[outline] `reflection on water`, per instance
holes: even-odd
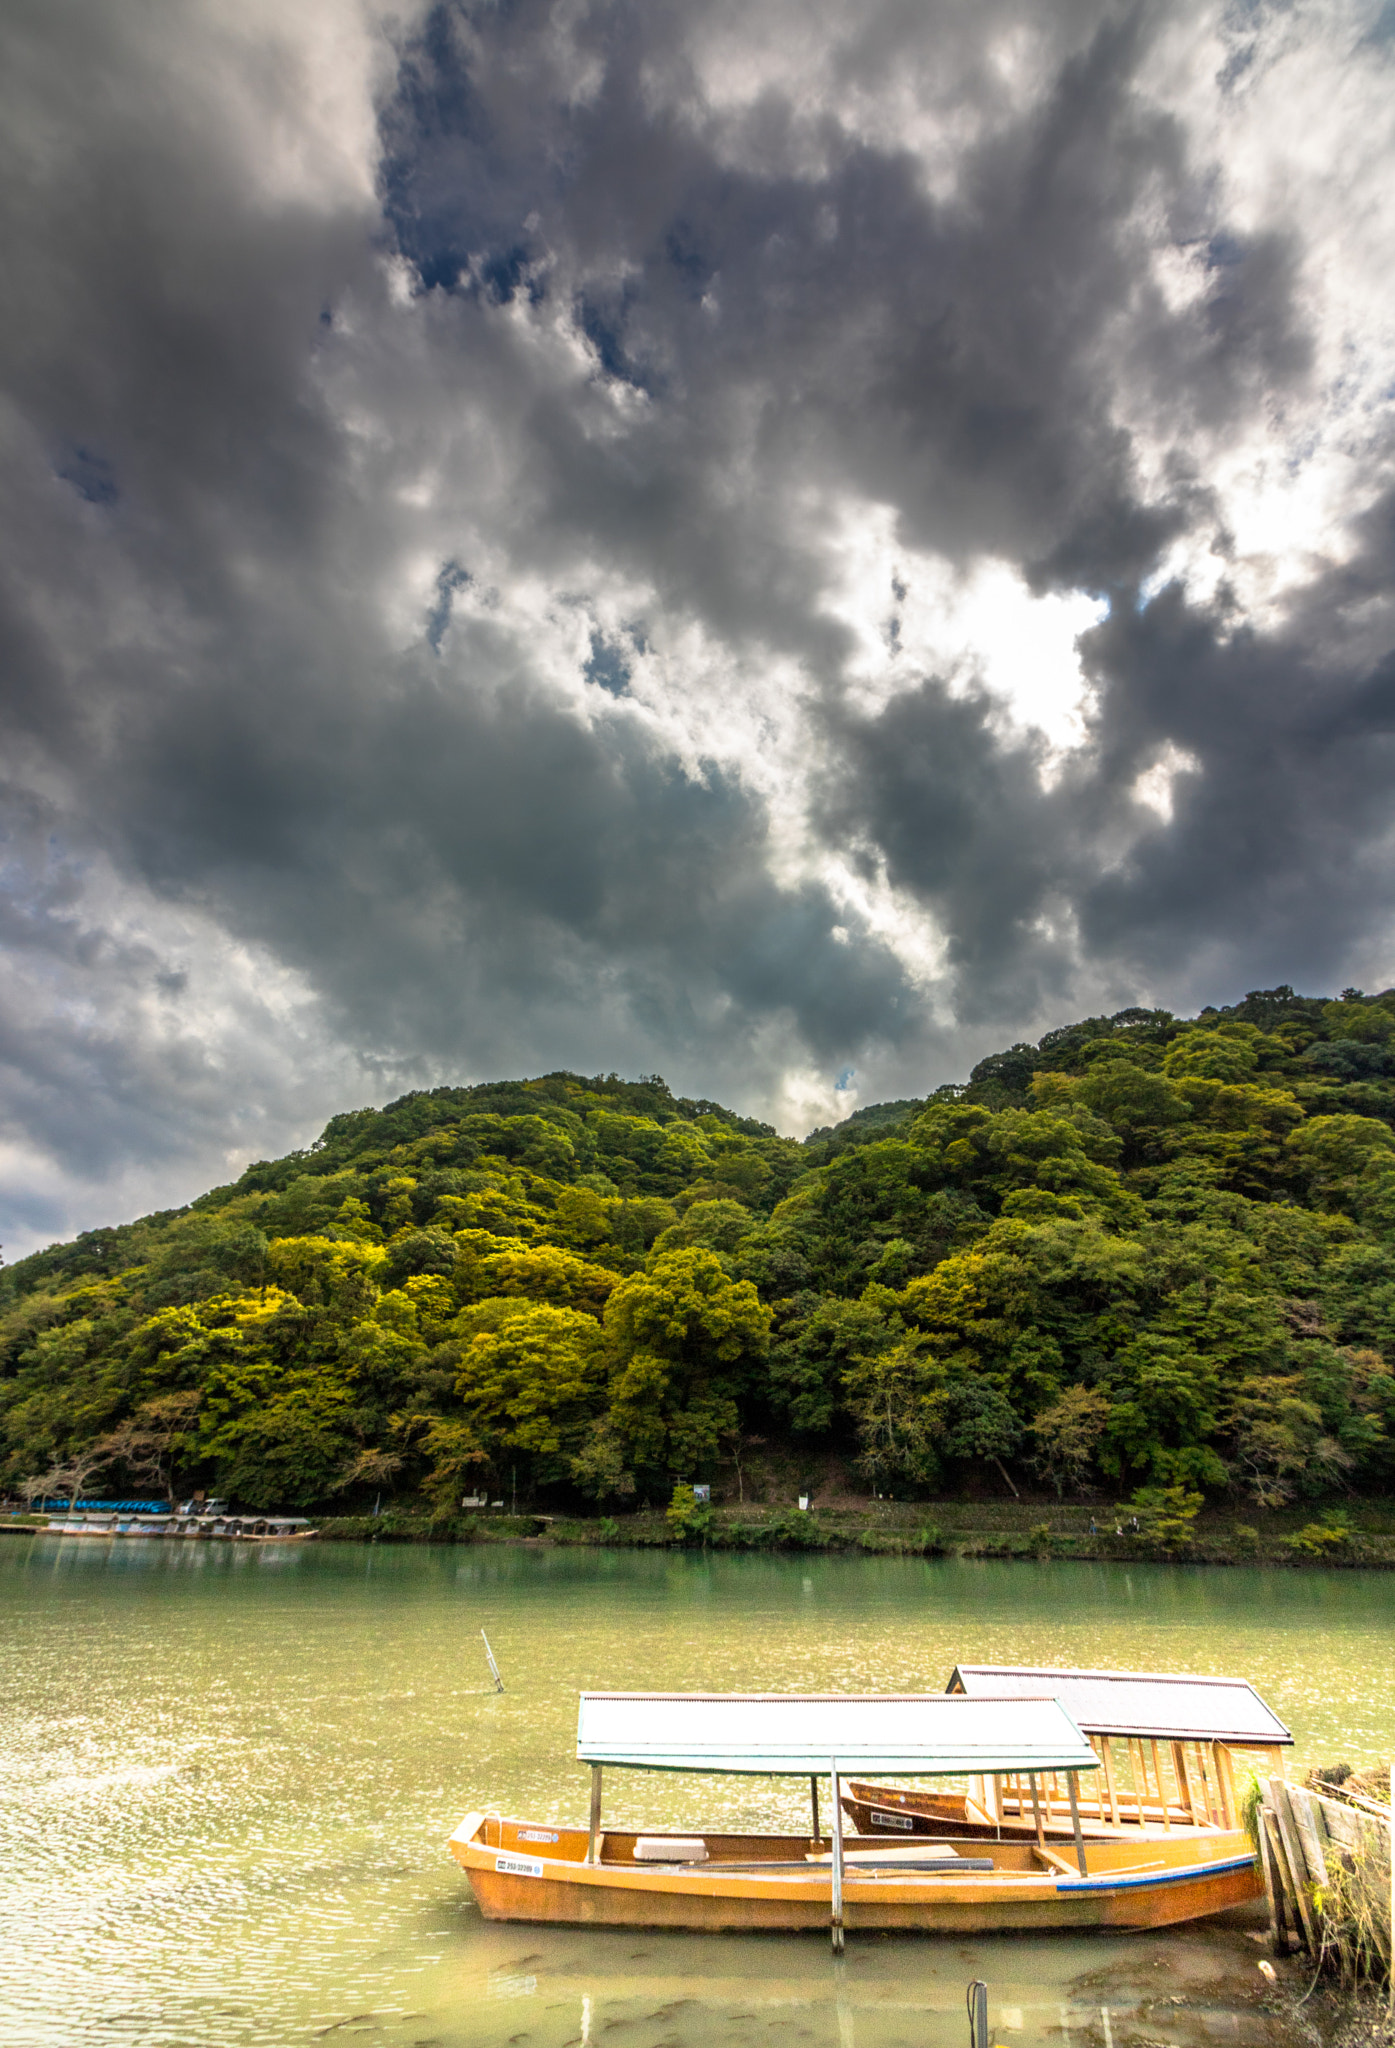
[[[819,1939],[656,1936],[485,1926],[443,1844],[462,1812],[478,1804],[546,1819],[585,1819],[585,1774],[573,1761],[576,1692],[586,1686],[885,1690],[941,1687],[954,1661],[1034,1661],[1249,1674],[1297,1733],[1300,1756],[1375,1760],[1395,1747],[1395,1670],[1388,1652],[1393,1581],[1385,1575],[547,1551],[310,1546],[287,1549],[13,1537],[0,1544],[0,1618],[6,1649],[0,1747],[0,2038],[11,2048],[248,2048],[351,2037],[418,2048],[710,2048],[718,2041],[862,2048],[962,2048],[964,1984],[979,1975],[991,1984],[993,2040],[1022,2047],[1133,2048],[1134,2043],[1279,2042],[1258,2002],[1257,1949],[1244,1923],[1138,1937],[961,1941],[853,1936],[840,1966]],[[643,1825],[802,1825],[803,1797],[774,1783],[637,1776],[613,1783],[611,1810]],[[509,1690],[493,1693],[478,1633],[486,1628]]]

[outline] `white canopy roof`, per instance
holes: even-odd
[[[1059,1699],[1076,1724],[1086,1732],[1181,1740],[1219,1740],[1238,1747],[1291,1744],[1292,1735],[1247,1681],[1238,1678],[1026,1667],[978,1667],[959,1664],[950,1678],[948,1694],[979,1699],[1049,1694]]]
[[[580,1696],[577,1756],[582,1762],[668,1770],[779,1775],[872,1771],[906,1776],[1095,1769],[1099,1760],[1066,1711],[1052,1698],[971,1699],[953,1695],[754,1695],[587,1693]]]

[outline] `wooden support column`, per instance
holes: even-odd
[[[1218,1773],[1214,1747],[1198,1743],[1198,1749],[1200,1754],[1208,1811],[1213,1824],[1219,1829],[1225,1827],[1223,1801],[1219,1788]]]
[[[1038,1845],[1045,1847],[1045,1838],[1037,1782],[1036,1773],[1028,1773],[1028,1783],[1030,1788]]]
[[[816,1849],[821,1846],[818,1788],[817,1775],[811,1775],[809,1780],[811,1804],[812,1834],[813,1843]]]
[[[1078,1773],[1070,1770],[1066,1775],[1079,1871],[1082,1876],[1088,1875],[1083,1834],[1080,1820],[1078,1796]]]
[[[1214,1755],[1208,1760],[1208,1745],[1198,1740],[1196,1748],[1203,1805],[1208,1823],[1219,1827],[1218,1802],[1213,1782],[1214,1772]]]
[[[1237,1790],[1233,1755],[1225,1745],[1218,1745],[1216,1751],[1224,1786],[1224,1798],[1227,1809],[1227,1824],[1232,1830],[1241,1827],[1241,1801]]]
[[[1114,1778],[1112,1756],[1112,1741],[1107,1735],[1101,1737],[1101,1745],[1103,1768],[1103,1776],[1108,1793],[1111,1821],[1115,1826],[1119,1826],[1119,1811]],[[1103,1801],[1101,1800],[1101,1819],[1103,1819]]]
[[[1147,1750],[1143,1745],[1143,1737],[1139,1737],[1139,1761],[1137,1761],[1137,1782],[1139,1789],[1139,1828],[1147,1827],[1147,1813],[1153,1799],[1153,1790],[1147,1781]],[[1133,1756],[1133,1744],[1128,1750]]]
[[[601,1814],[602,1790],[602,1765],[592,1764],[592,1774],[590,1804],[589,1835],[587,1859],[588,1864],[595,1865],[597,1861],[597,1851]]]
[[[1150,1744],[1155,1778],[1162,1807],[1162,1814],[1165,1831],[1171,1833],[1171,1800],[1165,1784],[1162,1763],[1156,1739],[1150,1739]]]
[[[843,1896],[844,1863],[840,1782],[835,1759],[830,1765],[832,1813],[832,1854],[831,1941],[833,1954],[840,1955],[844,1952]]]

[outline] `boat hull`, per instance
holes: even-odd
[[[714,1932],[828,1932],[832,1902],[831,1872],[826,1864],[761,1872],[760,1861],[805,1857],[811,1844],[794,1838],[705,1836],[713,1861],[680,1869],[635,1865],[633,1836],[606,1835],[601,1862],[585,1863],[586,1836],[578,1831],[531,1829],[525,1824],[471,1815],[451,1839],[451,1852],[465,1870],[484,1918],[499,1921]],[[846,1930],[958,1935],[1018,1931],[1136,1930],[1178,1924],[1252,1902],[1263,1891],[1252,1854],[1228,1839],[1175,1845],[1149,1869],[1137,1868],[1140,1845],[1096,1845],[1095,1861],[1113,1863],[1083,1878],[1030,1867],[1034,1853],[1023,1845],[1004,1845],[996,1852],[1002,1867],[984,1873],[859,1875],[854,1864],[845,1871],[843,1921]],[[723,1868],[749,1857],[756,1868]]]

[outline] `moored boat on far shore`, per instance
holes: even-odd
[[[168,1540],[208,1540],[274,1543],[304,1541],[316,1538],[319,1533],[302,1517],[247,1515],[206,1516],[177,1514],[145,1515],[114,1511],[51,1516],[46,1528],[37,1532],[69,1538],[116,1538],[135,1537]]]

